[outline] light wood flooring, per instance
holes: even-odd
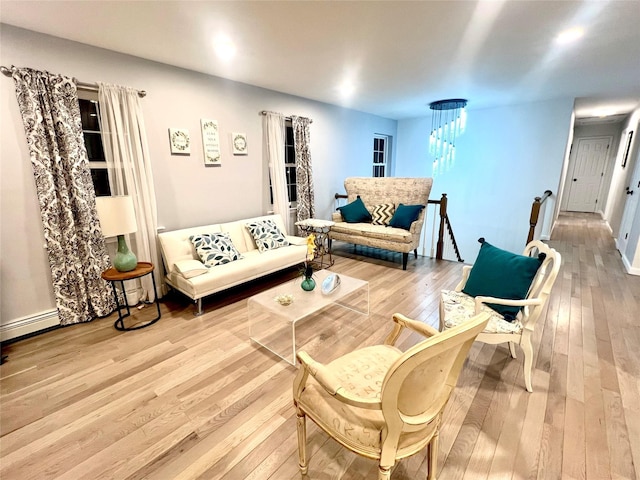
[[[291,271],[208,299],[203,316],[193,317],[193,305],[179,296],[169,296],[162,304],[163,319],[149,328],[122,333],[113,329],[114,316],[86,324],[60,329],[4,346],[9,361],[0,367],[0,479],[5,480],[52,479],[257,479],[287,480],[299,478],[291,385],[296,369],[249,341],[246,313],[246,296],[296,275]],[[532,393],[525,391],[521,356],[511,360],[506,347],[475,343],[444,416],[439,455],[439,479],[635,479],[640,471],[640,277],[627,276],[609,233],[598,216],[581,214],[563,214],[550,243],[561,252],[564,262],[546,311],[537,328]],[[438,292],[456,285],[462,264],[425,258],[410,259],[407,272],[401,269],[399,255],[362,256],[346,244],[338,244],[334,271],[368,280],[371,288],[371,315],[367,317],[335,308],[300,327],[310,354],[323,362],[359,346],[377,343],[387,334],[394,311],[437,326]],[[352,455],[308,422],[310,462],[309,479],[375,480],[376,462]],[[399,462],[391,475],[394,480],[424,478],[427,470],[424,453]],[[407,348],[419,339],[406,335],[400,345]],[[145,307],[135,315],[153,315],[156,309]]]

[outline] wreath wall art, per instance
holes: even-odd
[[[171,154],[180,154],[189,155],[191,143],[188,129],[174,128],[169,128],[169,133]]]

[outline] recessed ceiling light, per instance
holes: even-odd
[[[595,117],[605,117],[613,115],[617,113],[616,110],[604,108],[599,108],[601,109],[596,109],[591,112],[591,115]]]
[[[235,55],[237,50],[235,45],[229,38],[225,37],[219,37],[214,43],[215,51],[219,58],[225,61],[232,59]]]
[[[344,98],[348,98],[352,96],[354,94],[355,90],[355,85],[350,81],[346,80],[340,84],[338,88],[340,95]]]
[[[570,43],[579,39],[584,35],[584,29],[581,27],[576,27],[569,29],[562,32],[556,37],[556,42],[560,44],[565,44]]]

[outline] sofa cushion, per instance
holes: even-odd
[[[201,261],[193,259],[185,260],[179,261],[174,264],[174,268],[176,272],[182,276],[183,278],[188,279],[208,272],[208,267],[204,265]]]
[[[521,300],[526,298],[529,288],[544,258],[523,256],[503,250],[483,241],[477,258],[470,272],[469,277],[462,292],[472,297],[481,296],[488,296],[502,299]],[[506,320],[511,321],[515,319],[521,307],[492,304],[486,304],[491,308],[501,314]]]
[[[385,240],[402,243],[410,243],[412,240],[412,234],[407,230],[380,225],[374,225],[370,223],[356,223],[336,222],[331,228],[331,233],[340,233]]]
[[[270,219],[264,219],[247,223],[246,226],[253,238],[259,251],[263,252],[274,249],[290,245],[282,232],[278,227],[275,222]]]
[[[377,225],[389,225],[390,221],[394,214],[395,210],[395,205],[392,203],[385,203],[373,206],[371,211],[372,217],[372,224]]]
[[[222,233],[203,234],[191,236],[190,239],[202,261],[208,267],[212,267],[217,265],[231,262],[242,258],[242,255],[236,249],[227,233],[221,232]]]
[[[424,207],[424,205],[405,205],[400,203],[396,209],[394,214],[389,223],[390,226],[398,228],[402,228],[408,230],[410,229],[413,222],[418,219],[420,213]]]
[[[370,222],[372,219],[370,212],[368,211],[360,197],[357,197],[354,201],[348,204],[338,208],[344,219],[347,223],[351,223]]]

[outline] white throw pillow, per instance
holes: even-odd
[[[275,222],[269,219],[257,221],[245,224],[246,226],[253,237],[259,252],[275,249],[289,245],[288,241],[275,223]]]
[[[186,279],[188,279],[208,272],[208,268],[200,261],[194,259],[190,260],[185,260],[174,263],[174,267],[175,271],[181,275]]]
[[[195,235],[189,237],[202,261],[208,267],[213,267],[217,265],[228,263],[243,258],[232,242],[229,235],[224,232],[220,233],[215,233]]]

